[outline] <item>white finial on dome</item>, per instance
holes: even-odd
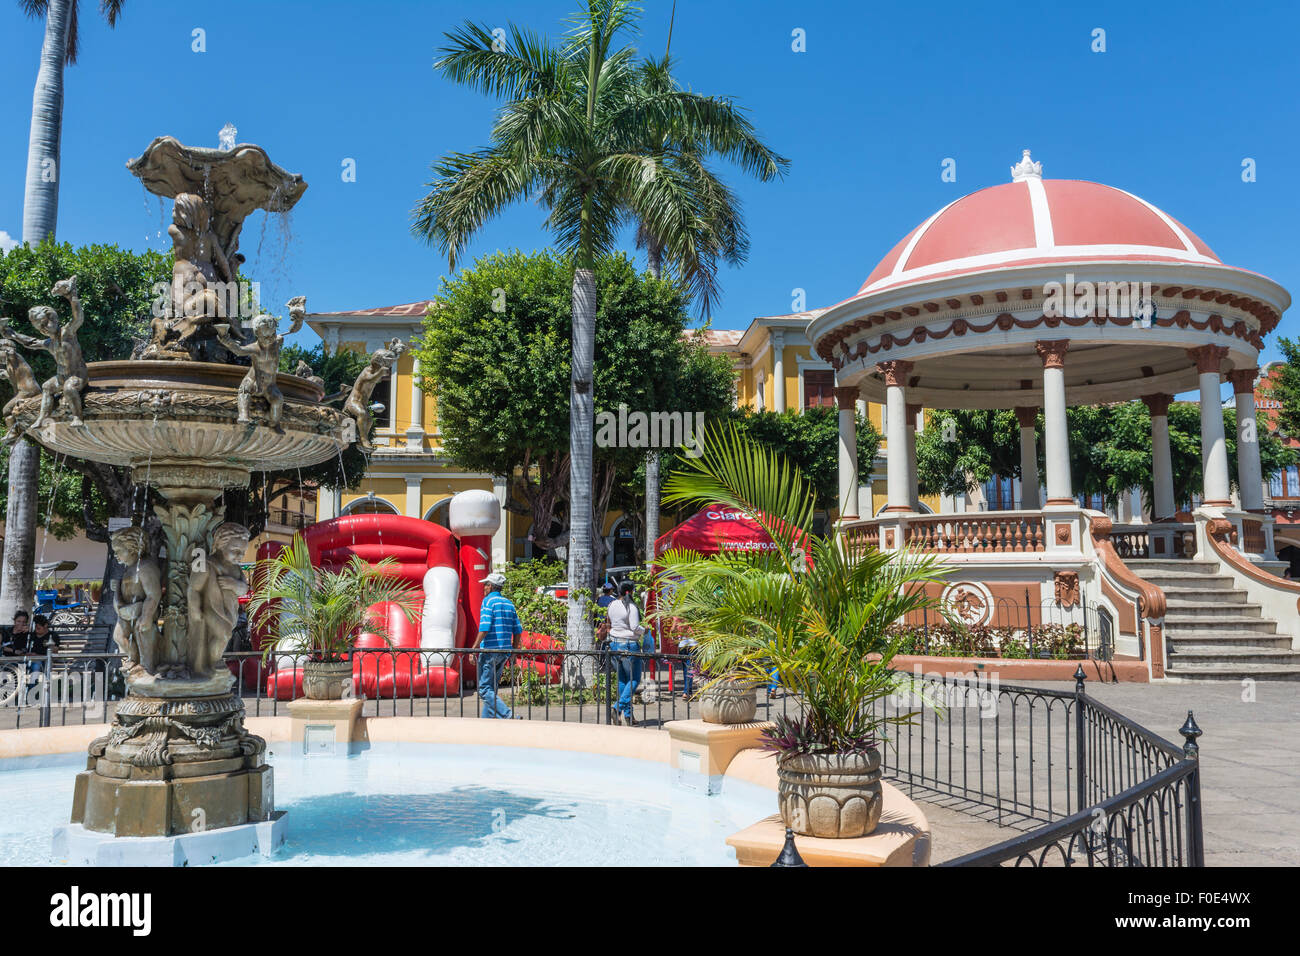
[[[1011,167],[1012,182],[1018,182],[1030,179],[1042,179],[1042,163],[1030,160],[1030,149],[1024,149],[1021,161],[1015,165]]]

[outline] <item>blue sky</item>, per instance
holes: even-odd
[[[916,223],[957,196],[1008,180],[1008,168],[1028,146],[1048,177],[1095,180],[1132,190],[1199,232],[1224,261],[1263,273],[1300,293],[1293,235],[1300,212],[1295,40],[1300,11],[1297,3],[862,3],[680,0],[672,42],[679,77],[700,92],[734,96],[793,167],[785,181],[761,185],[734,173],[754,245],[747,265],[723,272],[724,298],[714,327],[743,328],[753,316],[791,311],[792,289],[805,289],[809,306],[830,305],[854,293],[877,260]],[[106,240],[131,248],[167,246],[163,211],[123,166],[160,133],[212,147],[226,121],[311,185],[284,230],[257,215],[244,226],[245,268],[272,306],[303,292],[313,312],[404,303],[433,295],[446,261],[410,236],[407,222],[436,156],[486,144],[495,104],[446,82],[431,69],[443,32],[468,17],[491,27],[514,21],[556,36],[573,2],[398,2],[378,4],[238,0],[171,3],[129,0],[117,30],[109,31],[90,0],[82,0],[82,60],[67,70],[59,238],[78,244]],[[0,59],[7,77],[0,103],[0,231],[19,235],[27,135],[43,25],[24,18],[12,0],[0,0]],[[470,253],[548,244],[537,208],[521,205],[485,228]],[[646,0],[638,48],[658,56],[665,45],[671,0]],[[941,182],[941,161],[957,160],[957,183]],[[1091,53],[1092,30],[1106,30],[1106,53]],[[1258,181],[1242,183],[1241,162],[1256,160]],[[206,30],[206,53],[191,52],[193,29]],[[343,159],[356,160],[357,182],[341,181]],[[806,53],[791,51],[794,29],[806,31]],[[1300,328],[1288,314],[1279,333],[1295,336]]]

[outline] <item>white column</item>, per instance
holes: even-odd
[[[771,346],[774,358],[774,381],[773,386],[774,408],[776,412],[781,413],[786,412],[786,386],[784,370],[784,330],[772,330],[771,335]]]
[[[1041,340],[1036,343],[1037,350],[1043,362],[1043,411],[1045,423],[1045,461],[1047,497],[1046,505],[1074,505],[1070,471],[1064,366],[1064,360],[1069,344],[1069,339],[1054,340]]]
[[[913,363],[905,361],[890,361],[877,363],[877,370],[883,375],[886,384],[887,498],[886,512],[911,512],[910,496],[912,485],[907,423],[906,380],[913,367]]]
[[[1238,482],[1242,510],[1263,512],[1264,508],[1261,465],[1254,392],[1254,383],[1258,373],[1257,367],[1230,371],[1228,378],[1233,384],[1236,407],[1237,429],[1236,441],[1238,460]]]
[[[1021,502],[1021,510],[1037,510],[1041,508],[1039,489],[1040,484],[1037,461],[1036,428],[1037,408],[1033,406],[1021,406],[1014,409],[1020,426]]]
[[[405,478],[406,486],[406,496],[404,512],[408,517],[423,518],[421,491],[422,481],[421,477],[409,477]]]
[[[411,384],[412,421],[405,433],[408,450],[417,451],[423,450],[423,440],[425,435],[424,424],[424,394],[419,384],[421,367],[420,361],[417,356],[413,361]]]
[[[838,407],[839,441],[838,473],[839,477],[839,508],[841,519],[859,518],[858,495],[856,415],[855,401],[859,393],[858,386],[844,386],[833,389]]]
[[[906,452],[909,474],[909,491],[908,495],[909,505],[912,511],[919,512],[919,482],[916,464],[916,440],[917,420],[921,413],[921,405],[908,404],[907,409],[907,447]]]
[[[1153,481],[1152,510],[1152,522],[1172,521],[1176,513],[1167,413],[1173,396],[1168,394],[1153,394],[1142,397],[1151,415]]]
[[[1231,506],[1228,460],[1220,393],[1220,366],[1228,351],[1224,346],[1203,346],[1188,350],[1188,354],[1196,364],[1199,375],[1201,432],[1203,468],[1203,505],[1225,507]]]

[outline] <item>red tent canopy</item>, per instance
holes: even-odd
[[[711,555],[726,551],[775,551],[777,546],[750,513],[737,510],[727,506],[718,505],[706,508],[658,538],[655,544],[655,557],[672,548],[687,548],[705,555]]]

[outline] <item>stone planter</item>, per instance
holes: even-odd
[[[757,707],[756,688],[748,687],[737,681],[724,680],[702,690],[699,695],[700,717],[705,723],[722,724],[735,724],[748,722],[754,719]]]
[[[782,821],[798,835],[832,838],[855,838],[870,834],[878,824],[882,809],[881,760],[879,751],[874,749],[865,754],[815,754],[782,755],[778,759],[778,798]]]
[[[344,698],[345,689],[352,680],[353,668],[351,660],[320,662],[308,661],[303,663],[303,686],[304,698],[312,700],[339,700]]]

